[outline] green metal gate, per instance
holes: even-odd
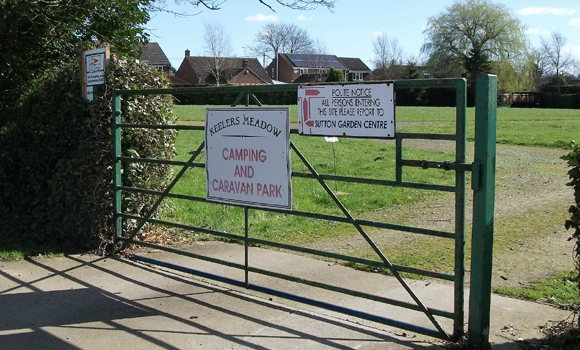
[[[113,194],[115,218],[116,241],[120,244],[135,243],[218,264],[222,264],[245,271],[245,280],[240,281],[145,257],[134,255],[133,259],[159,265],[327,309],[446,340],[457,340],[464,336],[465,266],[465,237],[466,173],[472,173],[473,203],[472,242],[468,338],[471,345],[482,346],[488,343],[491,285],[491,270],[495,174],[496,76],[482,75],[477,77],[474,162],[466,164],[466,102],[467,88],[465,79],[403,80],[394,82],[395,90],[415,88],[451,88],[455,90],[456,129],[454,134],[425,134],[400,132],[396,134],[396,169],[395,180],[360,178],[318,173],[292,141],[290,147],[308,169],[308,173],[292,172],[292,179],[297,177],[316,179],[343,214],[342,216],[292,210],[262,209],[244,207],[244,236],[171,222],[152,217],[164,198],[175,198],[203,202],[207,199],[171,191],[189,168],[203,168],[204,164],[196,160],[204,148],[203,141],[187,162],[169,160],[121,157],[121,130],[131,128],[157,130],[166,129],[203,131],[204,126],[131,124],[122,122],[121,96],[140,95],[216,93],[233,92],[238,94],[233,106],[243,101],[246,106],[251,102],[261,105],[254,93],[278,91],[297,91],[298,85],[166,89],[156,90],[117,90],[113,92],[113,121],[114,173]],[[455,193],[455,228],[453,232],[447,232],[355,218],[332,190],[329,181],[338,181]],[[414,301],[406,302],[252,267],[248,262],[248,246],[256,244],[279,248],[352,263],[388,269]],[[261,210],[351,224],[377,255],[378,260],[366,259],[254,238],[249,235],[249,210]],[[392,264],[366,232],[364,227],[393,230],[453,240],[455,249],[454,274],[448,274]],[[266,275],[421,312],[431,321],[431,329],[295,295],[261,286],[250,284],[248,272]],[[146,223],[210,234],[219,237],[241,242],[245,245],[245,264],[239,264],[139,241],[134,238]],[[123,167],[131,163],[152,163],[173,165],[182,168],[163,192],[123,186],[121,174]],[[454,302],[451,311],[434,309],[424,305],[400,274],[405,273],[454,282]],[[403,145],[407,139],[445,140],[455,142],[455,159],[451,161],[435,161],[403,158]],[[404,177],[404,168],[415,167],[456,172],[453,186],[407,182]],[[122,192],[130,192],[156,196],[157,200],[144,218],[122,212]],[[441,326],[435,316],[454,320],[451,332]],[[134,220],[138,225],[129,232],[123,232],[123,220]],[[291,129],[292,134],[298,134],[297,129]]]

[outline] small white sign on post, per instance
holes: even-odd
[[[94,101],[98,96],[102,95],[102,88],[105,84],[105,77],[107,66],[110,56],[110,52],[108,47],[83,51],[82,54],[81,66],[82,90],[83,97],[90,101]]]
[[[394,84],[390,83],[383,84],[362,84],[307,86],[301,86],[298,90],[298,108],[299,130],[300,134],[305,135],[332,136],[340,136],[370,138],[395,138],[395,131]]]
[[[206,161],[206,177],[207,199],[211,201],[257,207],[291,210],[292,206],[291,176],[289,142],[289,111],[287,107],[273,108],[249,108],[211,108],[206,110],[205,133]]]
[[[86,78],[86,82],[87,86],[100,85],[105,84],[106,51],[105,47],[100,49],[88,50],[84,52],[85,62]]]

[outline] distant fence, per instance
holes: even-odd
[[[502,93],[498,94],[498,106],[512,107],[517,108],[543,108],[566,109],[580,109],[580,93],[572,93],[542,92],[515,92],[511,93]]]

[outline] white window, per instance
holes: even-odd
[[[353,81],[362,81],[363,79],[363,73],[357,72],[352,73],[353,75]]]
[[[300,68],[300,75],[308,74],[308,69],[306,68]]]

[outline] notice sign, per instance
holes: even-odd
[[[106,51],[106,48],[90,50],[84,52],[85,61],[86,83],[87,86],[100,85],[105,84]]]
[[[289,144],[289,111],[287,107],[278,108],[220,108],[206,110],[205,138],[206,156],[207,200],[249,206],[290,210],[292,201]]]
[[[319,86],[301,86],[298,90],[298,106],[299,132],[304,135],[337,136],[380,138],[395,138],[394,84],[368,84]]]

